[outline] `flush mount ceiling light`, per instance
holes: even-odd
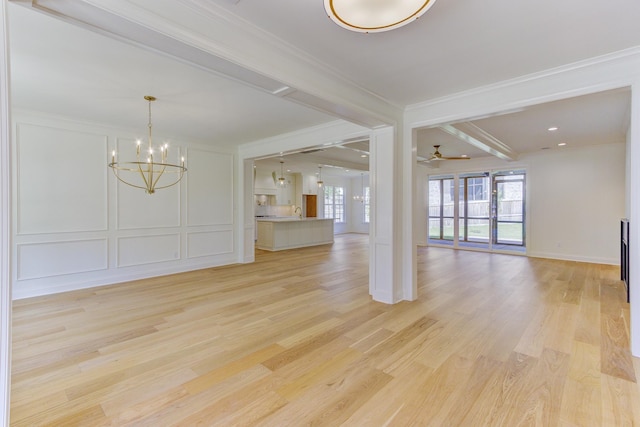
[[[184,174],[187,170],[184,164],[184,157],[181,157],[181,164],[174,164],[168,163],[168,152],[169,148],[168,144],[161,145],[157,148],[153,148],[152,139],[151,103],[157,99],[152,96],[143,96],[148,103],[148,143],[146,148],[141,147],[141,141],[138,140],[136,146],[136,157],[135,161],[118,161],[116,150],[112,151],[111,161],[108,165],[112,170],[117,179],[126,184],[133,187],[143,189],[149,194],[154,194],[156,189],[166,188],[174,185],[181,181]],[[160,179],[164,176],[165,177],[161,182]]]
[[[324,0],[324,7],[330,19],[338,25],[352,31],[368,33],[388,31],[405,25],[419,18],[434,4],[436,0]]]

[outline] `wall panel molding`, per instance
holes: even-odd
[[[49,233],[72,232],[104,231],[108,228],[107,217],[107,171],[105,164],[108,136],[74,129],[18,122],[15,126],[16,131],[15,140],[16,153],[15,190],[17,235],[24,235]],[[82,209],[78,209],[78,200],[82,201]]]
[[[118,230],[129,230],[167,228],[180,227],[182,211],[180,206],[181,192],[181,183],[168,188],[160,189],[153,194],[148,194],[142,189],[132,187],[119,181],[113,176],[113,181],[116,185],[115,189],[116,194],[115,205],[117,225]],[[123,161],[134,160],[136,142],[134,138],[115,137],[115,149],[119,153],[118,158]],[[178,162],[184,150],[180,145],[173,143],[170,147],[168,162]],[[114,174],[109,170],[110,175]]]
[[[117,268],[125,267],[138,266],[148,264],[175,261],[180,260],[180,245],[181,237],[180,233],[174,233],[172,234],[144,235],[124,237],[117,238]]]
[[[75,240],[29,243],[22,243],[17,245],[17,281],[32,279],[104,270],[108,269],[108,239],[79,239]]]
[[[233,154],[195,148],[190,148],[188,152],[189,168],[187,178],[187,203],[186,222],[188,226],[221,225],[233,224],[234,218],[234,158]]]
[[[187,258],[194,258],[227,254],[232,254],[234,250],[233,238],[234,232],[232,228],[225,230],[209,231],[191,232],[187,233]]]

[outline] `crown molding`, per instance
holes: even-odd
[[[640,73],[640,46],[630,48],[507,80],[415,104],[405,107],[405,126],[414,127],[425,127],[467,120],[472,120],[515,111],[534,105],[607,90],[630,86]]]

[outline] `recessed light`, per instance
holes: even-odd
[[[347,169],[344,171],[349,172],[351,171]]]
[[[558,143],[557,145],[563,147],[561,146],[565,146],[568,144],[564,142],[560,142],[562,143]]]
[[[368,156],[365,154],[363,154],[359,157],[363,158],[367,158]]]
[[[465,154],[463,154],[462,153],[461,157],[465,158],[469,156]]]
[[[553,127],[549,127],[548,130],[549,131],[554,131],[558,130],[558,127],[554,126]]]

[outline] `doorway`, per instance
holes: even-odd
[[[493,243],[494,247],[502,249],[508,249],[520,247],[524,247],[525,243],[525,177],[524,173],[518,173],[511,171],[506,174],[497,174],[493,176],[492,212],[493,230]]]
[[[305,217],[317,217],[317,195],[303,195],[304,201],[303,199],[303,203],[305,208]]]

